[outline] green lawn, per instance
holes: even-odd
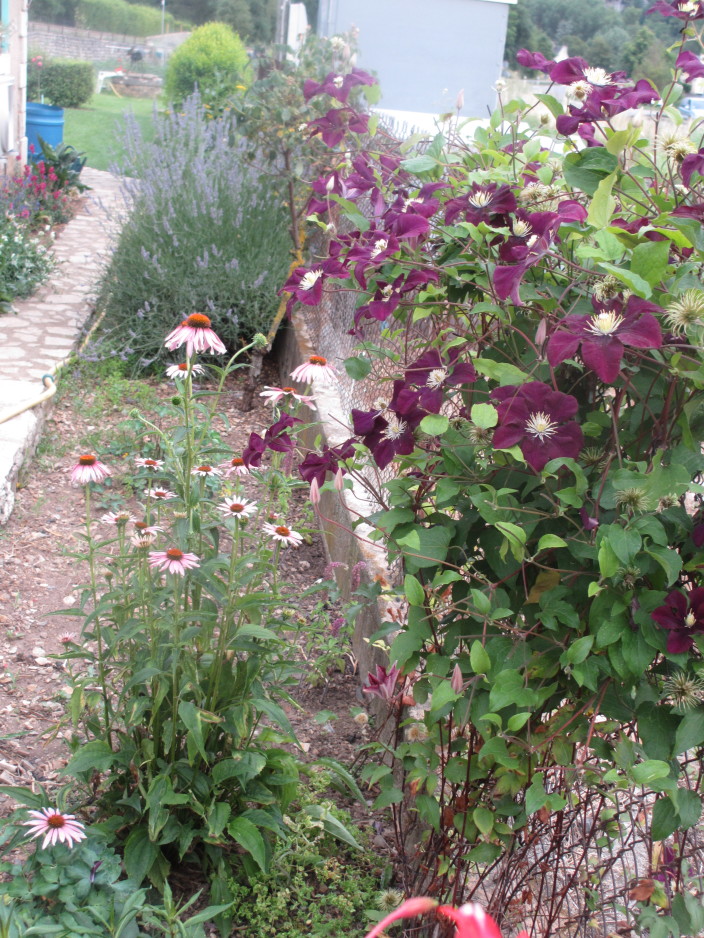
[[[141,126],[147,141],[152,139],[152,117],[155,102],[150,99],[120,98],[112,94],[93,95],[89,103],[80,108],[65,110],[64,141],[88,155],[87,166],[106,171],[116,159],[119,163],[122,153],[122,140],[124,133],[124,114],[131,111]]]

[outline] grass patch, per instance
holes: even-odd
[[[153,112],[155,103],[152,99],[120,98],[112,94],[93,95],[89,103],[79,109],[65,109],[64,141],[87,155],[87,166],[106,171],[115,161],[120,162],[124,154],[124,114],[132,112],[141,129],[144,142],[150,142],[153,138]]]

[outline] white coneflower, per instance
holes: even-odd
[[[145,490],[145,495],[148,499],[152,499],[156,501],[165,501],[177,498],[177,494],[165,488],[157,487]]]
[[[276,405],[282,400],[287,399],[291,399],[297,402],[302,403],[314,410],[316,409],[313,397],[297,393],[294,387],[284,387],[282,388],[269,386],[265,386],[264,391],[260,392],[260,396],[264,397],[269,404]]]
[[[184,576],[188,569],[199,567],[199,558],[194,554],[190,553],[186,553],[177,548],[170,548],[165,551],[154,551],[149,554],[149,566],[162,572],[167,572],[176,575]]]
[[[135,457],[135,465],[139,468],[144,468],[155,472],[161,469],[164,464],[163,460],[144,457]]]
[[[116,512],[109,512],[104,514],[100,519],[102,523],[118,526],[123,526],[135,520],[127,510],[121,510]]]
[[[248,501],[243,499],[231,498],[222,502],[217,508],[225,517],[242,518],[246,518],[251,516],[257,512],[257,504],[252,501]]]
[[[208,464],[202,464],[192,469],[190,474],[204,478],[209,477],[218,477],[222,474],[219,469]]]
[[[57,809],[45,807],[37,811],[33,810],[27,811],[32,820],[22,822],[23,826],[27,826],[32,839],[44,836],[42,848],[59,843],[64,843],[70,848],[86,838],[84,827],[82,823],[76,820],[74,815],[61,813]]]
[[[294,369],[290,376],[292,380],[304,383],[315,383],[318,379],[325,383],[336,380],[337,376],[336,372],[333,366],[329,364],[325,357],[318,355],[311,355],[306,362]]]
[[[185,379],[189,371],[189,362],[169,365],[166,370],[166,376],[173,380],[178,379]],[[190,363],[190,371],[192,376],[201,376],[206,372],[202,365]]]
[[[231,458],[228,462],[222,463],[218,467],[226,478],[232,475],[245,476],[249,474],[249,470],[242,457],[236,456]]]

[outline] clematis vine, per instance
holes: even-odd
[[[694,636],[704,634],[704,587],[699,587],[684,593],[676,589],[669,593],[663,606],[657,607],[652,613],[653,620],[661,627],[669,631],[667,642],[667,653],[677,654],[689,651],[694,645]]]
[[[626,348],[653,349],[661,347],[663,341],[660,325],[654,314],[664,312],[661,308],[636,296],[630,296],[625,304],[622,299],[615,298],[603,303],[593,297],[594,315],[569,314],[558,326],[548,340],[547,357],[550,364],[554,367],[579,352],[584,364],[606,383],[612,384],[619,374]]]
[[[666,17],[675,17],[681,20],[686,21],[695,20],[704,18],[704,3],[699,0],[658,0],[655,4],[647,10],[647,13],[659,12]]]
[[[343,104],[347,103],[350,93],[354,87],[375,85],[378,81],[372,76],[359,68],[354,68],[350,73],[342,75],[331,72],[319,83],[311,79],[306,80],[303,87],[304,100],[309,101],[314,97],[320,94],[328,94]]]
[[[573,396],[560,392],[541,382],[530,382],[519,386],[506,386],[494,389],[491,393],[492,400],[497,402],[498,426],[494,432],[492,444],[495,449],[505,449],[518,445],[528,465],[537,473],[551,460],[560,457],[576,458],[582,448],[583,438],[581,429],[574,419],[578,410],[578,402]]]
[[[438,349],[432,349],[426,352],[405,370],[405,381],[419,389],[420,394],[418,400],[420,406],[433,413],[439,413],[444,397],[444,389],[474,383],[478,377],[472,362],[462,362],[458,360],[461,353],[459,348],[453,346],[446,355],[442,355]],[[392,401],[392,406],[398,398],[397,393]]]
[[[462,196],[448,200],[445,205],[445,224],[452,225],[458,219],[477,225],[482,221],[493,226],[504,225],[508,223],[508,215],[516,210],[517,206],[516,197],[510,186],[491,183],[484,185],[473,183],[468,193]]]
[[[307,126],[311,131],[311,136],[321,135],[324,143],[331,148],[338,146],[348,132],[361,133],[366,133],[368,129],[369,118],[368,114],[362,114],[349,107],[330,109],[326,114],[319,118],[308,122]]]
[[[299,466],[299,473],[306,482],[311,483],[315,480],[321,487],[325,481],[328,471],[334,475],[339,472],[344,474],[345,470],[339,463],[354,456],[354,440],[351,438],[334,447],[324,446],[321,454],[313,453],[308,453]]]
[[[415,447],[415,439],[414,432],[427,412],[420,404],[420,392],[409,392],[403,379],[398,379],[394,384],[394,392],[392,402],[389,406],[369,411],[352,410],[353,427],[355,435],[360,436],[380,469],[384,469],[399,455],[409,455]]]
[[[291,295],[287,303],[286,311],[288,315],[296,302],[311,306],[318,306],[322,299],[324,282],[329,277],[344,279],[350,276],[344,266],[334,255],[311,268],[297,267],[283,286],[279,292],[287,292]]]

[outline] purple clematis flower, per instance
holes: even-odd
[[[666,17],[675,17],[683,21],[694,20],[704,18],[704,4],[699,0],[658,0],[655,4],[647,10],[648,14],[655,12],[659,12]]]
[[[363,691],[384,700],[390,700],[396,695],[396,686],[397,680],[400,674],[400,670],[395,663],[387,670],[384,666],[376,665],[375,674],[368,672],[367,683],[362,687]]]
[[[699,587],[685,593],[676,590],[671,592],[666,598],[665,605],[656,608],[651,615],[653,619],[659,626],[670,631],[667,642],[667,652],[674,654],[684,653],[694,646],[694,634],[704,634],[704,587]]]
[[[370,411],[352,410],[353,428],[356,435],[361,436],[365,446],[369,449],[378,467],[383,470],[399,455],[408,455],[413,452],[415,445],[414,431],[427,414],[426,410],[419,406],[420,392],[411,392],[400,378],[394,384],[393,403],[387,407]]]
[[[697,55],[689,51],[682,51],[678,56],[675,64],[677,69],[682,69],[687,77],[687,81],[692,82],[695,78],[704,77],[704,64]]]
[[[260,465],[262,457],[266,449],[284,453],[293,451],[294,443],[287,431],[297,424],[303,421],[284,412],[276,422],[267,429],[263,438],[255,432],[251,433],[248,443],[242,454],[242,459],[247,467]]]
[[[426,352],[405,370],[405,384],[415,386],[420,390],[419,404],[429,412],[439,413],[442,405],[444,388],[473,383],[478,378],[473,364],[457,362],[461,351],[458,347],[452,347],[444,357],[436,348]],[[393,407],[397,396],[392,401]]]
[[[564,85],[572,85],[578,82],[587,84],[591,89],[598,87],[604,88],[623,80],[627,77],[625,72],[607,73],[604,69],[590,67],[582,57],[571,57],[555,63],[549,71],[549,76],[552,81]]]
[[[299,466],[299,473],[304,480],[309,483],[315,479],[321,487],[325,481],[327,472],[334,474],[339,470],[344,474],[345,469],[339,465],[340,460],[345,460],[355,455],[354,440],[350,438],[338,446],[332,447],[325,445],[321,454],[313,453],[308,453]]]
[[[310,198],[307,207],[308,214],[321,214],[327,211],[329,203],[329,197],[332,193],[343,197],[346,195],[345,184],[336,170],[329,174],[325,174],[314,181],[312,185],[313,194]]]
[[[343,107],[330,109],[326,114],[315,120],[308,122],[307,126],[311,131],[311,136],[321,134],[324,143],[331,148],[335,147],[341,142],[348,131],[356,133],[366,133],[368,129],[369,116],[358,112],[350,107]]]
[[[330,72],[320,84],[311,79],[305,81],[303,89],[304,98],[307,102],[319,94],[328,94],[343,104],[347,103],[352,88],[364,85],[371,86],[377,84],[377,80],[365,71],[355,68],[351,73],[343,75]]]
[[[477,225],[482,221],[492,225],[498,225],[507,224],[508,214],[515,211],[517,207],[516,197],[508,184],[500,186],[496,183],[484,185],[474,182],[471,187],[469,192],[462,196],[448,200],[445,206],[445,224],[452,225],[458,217],[462,216],[462,220]]]
[[[527,464],[538,473],[552,459],[560,457],[577,457],[582,447],[583,437],[581,429],[574,419],[578,409],[578,401],[572,396],[556,391],[542,382],[530,382],[519,386],[506,386],[494,389],[491,394],[491,399],[497,401],[498,425],[494,432],[492,444],[496,449],[504,449],[519,445]]]
[[[385,230],[374,227],[365,232],[354,231],[350,236],[344,236],[352,245],[347,253],[346,260],[347,264],[354,264],[354,276],[362,287],[366,290],[367,282],[365,271],[371,266],[378,267],[399,250],[399,238]],[[425,218],[420,220],[426,224]]]
[[[291,296],[287,304],[287,314],[296,302],[313,306],[319,305],[322,299],[323,284],[326,278],[330,277],[345,278],[349,277],[349,272],[345,270],[343,264],[333,256],[312,268],[300,267],[296,268],[279,292],[289,292]]]
[[[517,52],[516,57],[519,64],[525,68],[542,71],[547,74],[555,64],[555,60],[547,60],[543,54],[539,52],[531,52],[526,49],[522,49]]]
[[[704,177],[704,148],[700,148],[698,152],[686,156],[682,162],[681,167],[681,174],[684,184],[691,189],[691,179],[695,172]]]
[[[653,349],[661,347],[663,340],[660,326],[653,313],[663,312],[661,308],[638,297],[632,295],[624,306],[622,299],[615,298],[607,304],[598,304],[593,297],[594,315],[570,314],[560,323],[548,340],[547,357],[550,364],[554,367],[576,354],[578,350],[586,367],[595,372],[604,383],[614,383],[619,373],[626,346],[642,349]]]
[[[396,309],[399,305],[403,296],[431,282],[437,282],[440,276],[436,271],[414,269],[406,275],[401,274],[391,283],[379,282],[373,297],[369,302],[359,307],[355,312],[355,325],[349,334],[356,334],[363,319],[375,320],[383,323]]]

